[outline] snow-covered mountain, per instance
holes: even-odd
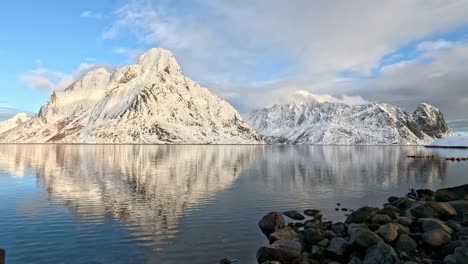
[[[351,106],[346,104],[330,103],[291,103],[284,105],[277,105],[252,112],[246,120],[270,143],[303,144],[343,144],[347,145],[358,144],[414,144],[418,145],[431,143],[434,139],[451,133],[440,110],[428,104],[421,104],[412,115],[405,110],[388,104],[372,104]]]
[[[247,124],[243,121],[239,113],[227,102],[183,75],[181,69],[173,55],[167,50],[157,48],[150,50],[141,56],[136,63],[110,71],[103,68],[96,69],[87,73],[65,90],[54,92],[48,103],[41,108],[39,114],[18,127],[0,135],[0,142],[27,143],[168,143],[191,144],[258,143],[261,137]]]
[[[29,120],[29,118],[27,114],[25,113],[20,113],[6,120],[2,121],[0,121],[0,134],[4,132],[14,128]]]

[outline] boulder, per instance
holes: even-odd
[[[419,189],[417,190],[416,190],[418,197],[418,198],[429,201],[432,200],[433,200],[435,192],[429,189]]]
[[[383,242],[378,242],[366,250],[366,254],[364,258],[363,264],[391,264],[400,263],[400,261],[396,253],[392,247],[388,245]]]
[[[362,264],[362,262],[359,258],[355,257],[352,257],[350,261],[349,260],[348,264]]]
[[[411,224],[415,221],[412,218],[408,217],[400,217],[396,219],[396,223],[406,226],[412,225]]]
[[[331,231],[338,235],[342,235],[347,233],[347,229],[348,229],[346,224],[341,222],[337,222],[331,225],[330,226]]]
[[[418,246],[415,240],[408,235],[406,234],[400,234],[395,241],[395,247],[398,251],[403,252],[410,252],[416,249]]]
[[[340,237],[336,237],[331,240],[329,245],[327,249],[327,251],[334,254],[338,256],[344,256],[346,253],[348,246],[348,244],[346,240]]]
[[[455,255],[453,254],[449,255],[448,255],[444,258],[443,263],[446,264],[457,264]]]
[[[455,249],[463,244],[462,243],[462,242],[458,240],[451,240],[451,241],[444,245],[439,252],[442,256],[444,256],[448,255],[453,254]]]
[[[372,216],[371,219],[372,224],[377,224],[379,225],[388,223],[392,221],[391,217],[385,214],[381,214],[379,213]]]
[[[283,214],[288,217],[294,220],[304,220],[305,218],[304,216],[297,211],[296,210],[293,210],[285,212]]]
[[[461,219],[464,219],[465,215],[465,212],[468,212],[468,200],[458,200],[454,201],[448,202],[456,211],[457,213],[457,217]]]
[[[277,212],[271,212],[266,215],[262,217],[263,218],[259,221],[258,225],[262,231],[267,237],[272,233],[278,229],[280,229],[284,227],[285,226],[285,222],[283,217],[281,213]]]
[[[288,226],[277,230],[269,235],[269,239],[270,243],[272,243],[278,240],[293,240],[297,239],[297,235],[296,231],[292,228]]]
[[[381,237],[386,241],[388,242],[392,242],[393,241],[397,238],[398,234],[398,226],[392,223],[387,223],[379,228],[376,232]]]
[[[415,217],[416,219],[423,218],[427,218],[435,216],[437,213],[428,205],[421,205],[410,209],[411,215]]]
[[[324,239],[320,241],[317,245],[319,246],[326,247],[324,248],[328,247],[328,246],[330,242],[330,240],[326,238],[324,238]]]
[[[319,229],[315,228],[308,228],[310,229],[306,229],[304,235],[304,242],[305,242],[310,245],[314,245],[318,243],[325,238],[323,231]]]
[[[391,205],[393,205],[400,209],[406,209],[410,207],[410,205],[415,201],[405,197],[402,197],[397,199],[392,202],[391,201]]]
[[[428,232],[434,230],[441,229],[450,234],[454,233],[453,232],[453,230],[449,227],[442,221],[434,218],[420,218],[418,221],[420,228],[422,231],[423,232]]]
[[[285,263],[298,264],[300,263],[301,257],[302,245],[298,241],[292,240],[277,240],[273,244],[266,246],[261,247],[257,252],[256,256],[258,263],[263,263],[267,261],[277,261],[281,263]]]
[[[320,214],[320,210],[312,209],[306,209],[305,211],[304,209],[304,214],[308,216],[314,217],[319,214]]]
[[[430,231],[422,233],[422,241],[426,244],[433,247],[439,247],[447,243],[451,240],[451,235],[442,229],[435,229]]]
[[[461,231],[463,227],[460,223],[460,222],[454,220],[450,220],[445,223],[448,227],[449,227],[456,232],[457,232]]]
[[[347,218],[345,222],[346,224],[355,223],[361,223],[369,221],[370,219],[379,209],[374,207],[370,207],[366,206],[367,207],[362,207],[351,213]]]
[[[454,253],[456,261],[457,264],[462,263],[466,263],[466,262],[468,259],[468,241],[464,241],[462,245],[454,250]]]
[[[356,228],[351,231],[350,239],[349,237],[350,244],[354,247],[368,248],[369,247],[377,243],[382,241],[382,240],[378,235],[371,231],[367,229],[363,228]]]
[[[397,226],[398,228],[398,233],[401,234],[410,234],[411,232],[410,228],[408,227],[395,222],[393,224]]]
[[[447,218],[452,217],[457,215],[457,213],[453,206],[447,203],[441,202],[429,202],[429,206],[431,206],[436,212],[439,217]]]
[[[392,196],[390,197],[386,200],[390,203],[392,203],[399,199],[399,197]]]
[[[467,184],[459,186],[448,188],[440,189],[436,191],[435,195],[435,199],[438,201],[445,202],[457,200],[468,200],[468,184]]]

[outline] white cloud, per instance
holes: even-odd
[[[83,11],[80,15],[80,17],[85,18],[90,18],[100,20],[106,17],[102,14],[102,13],[90,11],[91,10],[85,10],[87,11]]]
[[[117,54],[125,54],[129,53],[129,50],[127,48],[121,47],[116,47],[115,49],[114,47],[112,51]]]
[[[96,64],[82,63],[78,66],[78,68],[69,73],[66,73],[44,67],[41,62],[37,68],[29,71],[20,75],[19,79],[25,83],[30,87],[36,89],[44,91],[51,91],[64,90],[85,73],[93,69],[101,67],[107,67],[109,66]]]
[[[326,103],[326,102],[331,103],[339,103],[351,105],[355,105],[366,104],[371,103],[360,96],[353,96],[341,95],[340,97],[336,97],[329,94],[315,94],[308,91],[302,90],[297,90],[292,96],[294,100],[293,101],[311,102]]]
[[[444,49],[449,49],[453,47],[454,43],[450,41],[442,40],[444,39],[438,39],[440,40],[432,41],[426,41],[422,42],[417,45],[417,50],[424,52],[441,50]]]

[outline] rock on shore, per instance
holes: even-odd
[[[319,263],[380,264],[407,263],[459,264],[468,263],[468,184],[456,187],[441,189],[434,192],[430,190],[417,190],[418,198],[414,199],[405,197],[390,197],[387,203],[381,208],[369,207],[365,206],[352,212],[344,222],[323,221],[319,210],[313,209],[305,210],[304,215],[310,216],[302,222],[296,222],[285,225],[284,219],[280,213],[272,212],[263,217],[258,225],[271,243],[257,250],[257,262],[263,264],[315,264]],[[289,211],[284,214],[297,221],[303,215],[296,211]]]

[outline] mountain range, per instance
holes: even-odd
[[[284,144],[381,144],[422,145],[429,144],[435,139],[451,134],[440,110],[428,104],[421,104],[413,114],[390,104],[349,105],[334,103],[294,103],[279,105],[253,111],[245,121],[229,103],[185,76],[176,60],[171,52],[160,48],[154,48],[141,55],[136,63],[111,70],[100,68],[89,71],[63,91],[55,91],[36,116],[30,118],[24,113],[0,123],[0,143],[30,143],[143,144],[256,144],[261,143]]]

